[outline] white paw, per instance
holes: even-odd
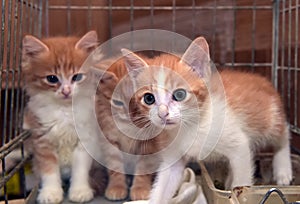
[[[69,190],[69,200],[75,202],[87,202],[93,199],[94,195],[93,190],[91,187],[82,185],[83,186],[79,186],[71,187]]]
[[[39,192],[37,199],[38,203],[43,204],[54,204],[61,203],[63,200],[63,189],[60,187],[43,187]]]
[[[289,171],[285,172],[283,171],[281,172],[280,172],[276,174],[274,179],[276,180],[278,186],[279,185],[290,185],[290,183],[292,179],[292,173],[291,171],[287,172]]]

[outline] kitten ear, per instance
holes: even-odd
[[[125,59],[125,64],[129,74],[132,78],[136,78],[139,73],[140,73],[142,67],[143,68],[148,67],[148,64],[141,58],[137,55],[131,51],[127,49],[123,48],[122,47],[121,51]]]
[[[29,56],[33,56],[39,54],[43,52],[48,52],[49,50],[49,49],[42,41],[35,37],[30,35],[26,35],[23,39],[22,44],[23,54]]]
[[[204,37],[197,37],[191,44],[187,49],[181,59],[181,62],[183,62],[190,66],[194,72],[195,71],[198,75],[198,76],[205,79],[209,79],[211,75],[210,58],[209,51],[209,47],[207,42]]]
[[[87,51],[88,52],[92,51],[94,49],[98,46],[98,39],[97,32],[95,31],[90,31],[87,33],[76,43],[75,48],[76,49],[82,49]]]
[[[100,82],[105,84],[110,83],[118,80],[117,76],[112,72],[103,70],[100,65],[97,64],[93,66],[90,69],[91,73],[93,74],[94,78],[98,80],[99,78],[100,80]]]

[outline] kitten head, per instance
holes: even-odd
[[[56,37],[41,39],[42,40],[30,35],[26,35],[23,39],[22,62],[22,70],[26,85],[26,89],[29,95],[33,95],[38,93],[42,93],[53,98],[61,100],[71,100],[74,90],[75,85],[86,80],[87,74],[79,70],[83,63],[91,52],[91,51],[95,49],[98,44],[97,35],[95,31],[90,31],[81,38],[73,37]]]
[[[207,83],[210,79],[211,74],[209,52],[208,44],[204,38],[199,37],[191,44],[184,54],[181,59],[175,56],[167,54],[163,54],[147,62],[135,54],[125,49],[121,49],[125,58],[125,63],[134,87],[134,94],[129,103],[129,107],[132,120],[141,127],[146,126],[149,122],[157,127],[164,128],[172,128],[197,122],[201,116],[201,109],[205,104],[208,94]]]
[[[98,116],[101,120],[105,117],[108,117],[111,113],[115,124],[119,129],[119,130],[128,132],[128,129],[131,130],[133,126],[130,126],[129,107],[129,103],[128,102],[131,98],[133,94],[133,89],[131,79],[127,76],[128,74],[124,61],[121,57],[121,59],[112,59],[107,62],[103,61],[98,64],[96,68],[101,76],[99,82],[97,89],[96,102],[96,111]]]

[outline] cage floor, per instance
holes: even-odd
[[[85,203],[88,204],[100,204],[98,203],[105,204],[122,204],[126,201],[109,201],[103,197],[97,196],[99,197],[95,197],[92,201],[88,202]],[[25,203],[28,204],[36,204],[37,190],[37,188],[34,188],[31,193],[27,199]],[[62,204],[74,204],[74,202],[70,202],[66,197]]]
[[[98,203],[105,204],[121,204],[126,201],[109,201],[102,197],[98,197],[94,198],[91,202],[85,203],[88,204],[100,204]],[[74,204],[74,202],[71,202],[66,199],[65,200],[63,203],[64,204]]]

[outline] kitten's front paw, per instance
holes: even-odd
[[[115,201],[120,200],[124,200],[127,196],[128,194],[127,187],[123,185],[110,185],[112,186],[108,186],[105,192],[105,197],[109,200]]]
[[[130,196],[131,200],[135,201],[136,200],[145,200],[149,199],[150,192],[151,190],[151,186],[147,186],[147,185],[145,186],[132,186],[130,190]]]
[[[276,180],[278,186],[279,185],[289,185],[292,179],[292,173],[290,172],[281,172],[276,174],[274,179]]]
[[[60,187],[43,187],[39,192],[37,199],[38,203],[43,204],[54,204],[61,203],[63,200],[63,189]]]
[[[87,202],[92,200],[94,196],[93,189],[91,187],[87,186],[74,186],[76,187],[71,187],[69,190],[69,200],[75,202]]]

